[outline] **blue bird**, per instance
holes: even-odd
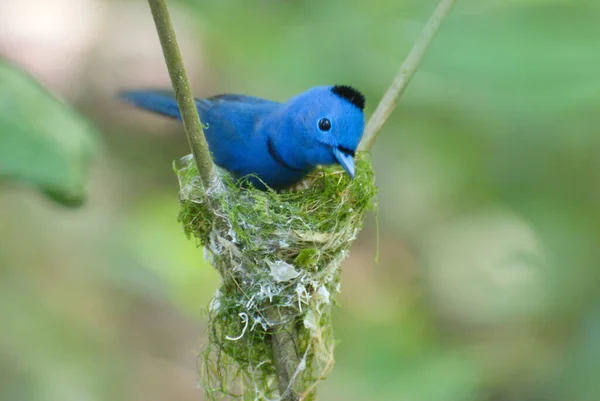
[[[318,165],[340,164],[352,179],[355,174],[354,155],[363,133],[365,97],[357,90],[348,85],[314,87],[282,103],[250,96],[234,94],[219,95],[195,101],[202,123],[206,126],[204,132],[215,163],[228,171],[236,178],[255,175],[248,180],[259,189],[265,189],[263,182],[273,189],[283,189],[293,185],[302,179]],[[170,92],[150,90],[132,90],[121,93],[121,98],[136,107],[181,120],[175,96]]]

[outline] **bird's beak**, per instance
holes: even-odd
[[[337,161],[343,168],[349,176],[353,179],[355,175],[355,166],[354,162],[353,155],[344,151],[337,147],[333,147],[332,149],[334,157]]]

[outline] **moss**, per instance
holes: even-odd
[[[315,248],[307,248],[309,249],[304,249],[300,251],[294,260],[294,264],[300,267],[307,268],[315,265],[318,259],[319,251]]]
[[[338,167],[321,168],[303,182],[305,188],[280,192],[266,191],[240,186],[226,175],[222,175],[223,186],[213,186],[204,192],[191,156],[184,158],[177,172],[180,184],[180,220],[188,236],[195,238],[205,249],[207,256],[222,278],[222,283],[208,309],[209,323],[209,341],[202,353],[202,381],[208,401],[227,395],[231,399],[274,399],[278,394],[269,332],[278,327],[294,327],[296,352],[299,357],[293,390],[300,392],[311,387],[331,370],[333,359],[333,340],[330,311],[340,284],[340,264],[363,224],[365,214],[372,206],[376,191],[370,160],[366,153],[357,156],[356,176],[353,181]]]

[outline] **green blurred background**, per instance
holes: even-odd
[[[319,386],[320,399],[354,401],[600,401],[600,171],[600,2],[589,0],[458,0],[411,85],[375,144],[373,154],[379,192],[378,224],[372,214],[343,267],[341,306],[333,312],[338,340],[334,373]],[[0,54],[22,65],[53,92],[68,100],[100,129],[103,148],[93,167],[89,198],[84,207],[73,211],[57,205],[26,185],[0,188],[0,401],[202,400],[197,384],[196,353],[204,338],[205,320],[201,312],[218,286],[218,277],[177,223],[177,182],[170,164],[189,150],[179,125],[129,108],[115,101],[115,94],[124,87],[170,87],[147,3],[141,0],[0,0]],[[434,0],[189,0],[170,4],[196,96],[235,92],[283,100],[311,86],[336,83],[352,84],[366,93],[370,115],[436,4]]]

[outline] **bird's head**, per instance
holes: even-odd
[[[320,165],[340,164],[353,179],[355,173],[354,160],[355,153],[362,136],[364,128],[364,113],[365,97],[357,90],[349,86],[336,85],[315,87],[291,99],[286,103],[285,112],[290,117],[289,121],[293,128],[294,138],[290,141],[296,149],[293,149],[297,164],[312,167]]]

